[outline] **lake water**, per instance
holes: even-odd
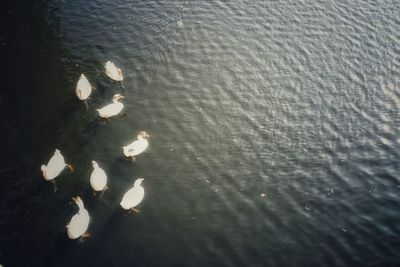
[[[400,2],[387,0],[363,1],[356,0],[326,1],[295,0],[255,1],[143,1],[114,0],[75,1],[60,0],[21,4],[13,3],[4,10],[0,45],[11,65],[2,80],[3,148],[1,182],[1,229],[0,263],[9,266],[400,266],[400,132],[398,127],[400,120]],[[91,217],[90,238],[83,242],[67,240],[65,226],[77,209],[70,199],[78,194],[83,200]],[[64,172],[57,180],[58,192],[40,177],[40,165],[49,159],[56,147],[75,168],[73,173]],[[119,205],[122,196],[138,177],[144,177],[145,198],[139,207],[140,214],[124,214]],[[111,123],[102,123],[94,110],[109,102],[116,92],[123,93],[126,115],[113,118]],[[150,148],[134,162],[124,159],[121,147],[134,139],[141,129],[150,135]],[[101,198],[92,196],[89,180],[92,160],[96,160],[109,175],[109,189]],[[82,72],[97,89],[88,102],[89,110],[75,97],[75,86]],[[103,74],[106,60],[114,61],[123,71],[125,91]]]

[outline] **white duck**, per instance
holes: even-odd
[[[92,91],[92,87],[84,74],[81,74],[81,75],[77,84],[76,89],[76,93],[77,97],[81,100],[87,100],[90,95]]]
[[[124,107],[124,106],[119,100],[119,99],[123,99],[125,97],[119,94],[115,94],[113,97],[113,103],[107,105],[99,109],[97,109],[98,113],[101,118],[108,119],[120,113]]]
[[[126,146],[123,146],[123,151],[125,156],[134,160],[135,160],[135,156],[138,155],[146,150],[149,144],[148,140],[146,139],[150,137],[146,132],[142,131],[137,135],[137,140],[134,141],[130,144]]]
[[[107,176],[105,172],[102,168],[101,169],[96,161],[92,161],[93,170],[90,179],[90,183],[94,191],[94,193],[97,191],[103,191],[107,189]]]
[[[105,71],[107,76],[116,81],[122,82],[123,80],[122,72],[121,69],[116,67],[115,64],[109,61],[107,61],[105,67]]]
[[[73,199],[79,208],[79,210],[71,219],[70,223],[66,226],[67,230],[68,237],[71,239],[76,239],[80,237],[81,237],[85,238],[90,236],[87,232],[88,227],[90,219],[88,212],[85,208],[83,202],[79,196],[75,198],[73,198]]]
[[[141,184],[144,179],[143,178],[139,178],[134,182],[134,186],[124,194],[123,198],[120,204],[123,209],[128,210],[132,210],[136,212],[140,211],[134,208],[143,200],[144,196],[144,189],[141,185]]]
[[[50,159],[47,165],[41,165],[41,169],[43,177],[46,181],[52,181],[55,187],[55,184],[54,179],[67,167],[72,173],[73,169],[72,166],[66,163],[63,156],[60,151],[61,150],[55,149],[55,151],[53,155]],[[56,186],[54,189],[55,189],[56,192]]]

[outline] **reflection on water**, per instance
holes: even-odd
[[[96,0],[92,1],[58,1],[12,6],[6,19],[16,23],[16,32],[9,31],[4,39],[13,63],[9,73],[18,73],[18,79],[3,82],[9,108],[2,112],[6,125],[5,151],[17,151],[15,160],[1,161],[10,171],[2,173],[2,219],[2,226],[0,260],[9,266],[132,266],[369,266],[394,266],[400,262],[398,255],[399,219],[398,132],[397,127],[400,98],[398,91],[398,3],[387,1],[302,2],[296,1],[253,1],[217,2]],[[92,237],[82,243],[68,241],[64,227],[77,209],[68,202],[79,194],[93,219],[89,227]],[[40,176],[39,167],[56,148],[60,148],[75,167],[74,174],[57,177],[57,194]],[[140,214],[125,216],[119,205],[122,196],[138,177],[142,177],[146,195],[140,206]],[[125,159],[121,147],[132,141],[142,129],[151,135],[150,148],[134,162]],[[109,176],[109,188],[100,199],[92,194],[89,181],[92,160],[100,162]],[[115,93],[123,93],[126,115],[113,118],[111,123],[102,123],[95,109],[108,104]],[[89,110],[75,97],[75,86],[82,72],[97,89],[88,101]],[[125,91],[104,74],[104,63],[109,59],[123,70]]]

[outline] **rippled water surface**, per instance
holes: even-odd
[[[123,0],[60,1],[32,3],[20,13],[8,13],[22,24],[16,26],[19,51],[17,64],[31,79],[19,78],[18,87],[9,96],[20,146],[29,159],[23,178],[10,180],[8,189],[4,190],[3,219],[7,224],[2,240],[0,257],[7,266],[398,266],[400,262],[400,178],[399,173],[400,123],[400,32],[400,2],[387,0],[367,1],[311,1],[307,0],[251,1],[134,1]],[[92,218],[89,230],[91,237],[83,242],[68,241],[65,226],[77,208],[68,202],[76,195],[81,196]],[[40,177],[39,165],[48,160],[56,147],[76,169],[73,173],[64,172],[57,180],[58,193]],[[118,205],[122,196],[137,177],[144,177],[145,199],[139,207],[141,213],[125,215]],[[103,123],[97,118],[95,109],[109,102],[116,92],[125,93],[125,115],[113,118],[111,123]],[[93,196],[90,187],[91,160],[96,160],[109,173],[109,189],[101,198]],[[150,148],[133,163],[123,157],[122,147],[134,139],[141,129],[150,134]],[[88,102],[89,110],[75,96],[75,85],[82,72],[97,89]],[[103,66],[108,59],[114,62],[123,70],[125,91],[105,76]]]

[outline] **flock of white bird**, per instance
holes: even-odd
[[[78,196],[73,199],[79,209],[77,213],[72,217],[69,223],[66,227],[69,239],[85,238],[90,236],[87,231],[90,221],[90,217],[81,198]],[[40,166],[44,180],[52,182],[56,191],[55,178],[59,176],[66,167],[72,172],[73,170],[72,166],[66,162],[60,150],[55,149],[55,152],[46,165]],[[144,189],[141,185],[143,178],[138,178],[134,183],[133,187],[128,190],[124,195],[120,203],[121,207],[126,210],[138,211],[135,207],[141,202],[144,196]],[[137,134],[137,139],[128,145],[123,147],[123,152],[126,157],[135,160],[136,156],[145,151],[149,144],[148,141],[149,136],[146,132],[142,131]],[[90,183],[94,193],[99,192],[104,192],[107,188],[107,173],[100,167],[96,161],[92,161],[93,170],[90,177]],[[97,110],[99,116],[103,119],[110,120],[110,118],[117,115],[123,110],[124,106],[119,100],[125,97],[119,94],[115,94],[112,99],[112,103],[105,106]],[[84,74],[81,74],[76,87],[76,95],[81,101],[86,101],[92,93],[93,88]],[[117,68],[112,62],[107,61],[105,68],[105,72],[108,77],[115,81],[122,82],[123,80],[121,69]]]

